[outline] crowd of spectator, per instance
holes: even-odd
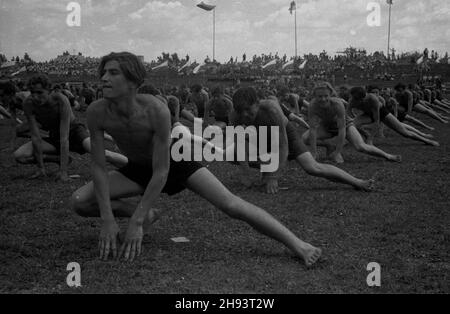
[[[181,59],[176,52],[172,54],[163,52],[157,59],[144,63],[149,73],[155,72],[152,69],[161,64],[167,62],[168,67],[163,67],[163,70],[175,73],[180,76],[187,75],[193,75],[194,69],[200,64],[204,64],[199,72],[218,77],[222,79],[248,78],[252,80],[267,76],[286,74],[292,73],[300,75],[307,79],[333,81],[336,75],[347,77],[393,80],[392,72],[399,66],[406,65],[413,71],[429,70],[431,65],[439,63],[448,63],[449,58],[447,52],[442,58],[433,50],[430,54],[427,48],[422,54],[418,52],[397,54],[393,51],[388,57],[382,52],[376,52],[369,54],[363,49],[358,49],[350,47],[334,56],[329,56],[326,50],[317,55],[313,54],[304,55],[295,60],[294,57],[281,56],[277,53],[255,55],[249,59],[245,53],[240,58],[231,56],[228,62],[221,64],[207,56],[205,60],[194,61],[187,55]],[[41,62],[33,62],[28,55],[22,59],[16,58],[14,67],[1,68],[0,76],[9,76],[22,72],[33,73],[38,72],[52,75],[70,77],[96,77],[100,58],[85,57],[81,53],[71,54],[66,51],[61,55],[49,61]],[[283,67],[288,61],[295,61],[291,66]],[[263,66],[275,60],[274,64],[268,68]],[[306,61],[305,66],[301,71],[298,66]],[[190,65],[180,70],[188,61]],[[421,65],[416,63],[422,58]]]

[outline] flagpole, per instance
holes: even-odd
[[[212,61],[214,62],[215,58],[215,7],[213,10],[213,57]]]
[[[387,57],[389,61],[390,58],[390,37],[391,21],[391,8],[392,4],[390,2],[389,4],[389,16],[388,33],[388,40]]]
[[[295,5],[295,60],[297,60],[298,53],[297,34],[297,10]]]

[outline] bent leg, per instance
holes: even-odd
[[[434,111],[426,108],[422,105],[420,104],[416,104],[413,109],[417,112],[428,115],[428,116],[437,120],[443,123],[448,123],[448,121],[444,119]]]
[[[127,178],[117,171],[111,171],[108,175],[109,188],[111,201],[111,205],[114,215],[118,217],[131,217],[135,210],[136,205],[119,199],[140,195],[145,191],[141,186]],[[100,217],[100,212],[96,198],[93,181],[90,182],[73,193],[71,199],[72,209],[79,215],[83,217]]]
[[[389,154],[378,148],[372,145],[366,144],[357,130],[355,126],[349,126],[347,129],[347,138],[350,143],[354,146],[357,151],[377,157],[384,158],[389,161],[400,162],[402,156]]]
[[[35,164],[36,162],[33,152],[33,145],[31,141],[23,145],[18,148],[13,154],[15,159],[17,163],[22,164]],[[42,141],[43,162],[54,162],[58,163],[60,159],[59,156],[51,155],[50,154],[57,154],[57,149],[52,145],[43,140]]]
[[[349,174],[343,170],[331,165],[318,163],[309,152],[297,156],[296,160],[300,165],[308,174],[313,176],[322,177],[331,181],[350,185],[359,190],[370,191],[373,189],[373,180],[364,180],[358,179]]]
[[[417,129],[405,123],[402,123],[405,128],[409,131],[413,132],[421,136],[430,139],[435,137],[433,135],[424,133]]]
[[[409,115],[406,115],[405,118],[405,120],[413,123],[417,125],[425,128],[430,131],[434,131],[434,128],[426,124],[420,120],[416,118]]]
[[[128,158],[125,156],[119,153],[108,151],[110,150],[105,150],[105,157],[106,161],[118,168],[122,168],[128,164]],[[84,139],[82,143],[84,150],[89,153],[91,152],[91,140],[88,136],[88,138]]]
[[[282,243],[300,257],[304,259],[305,263],[309,266],[313,264],[320,258],[321,250],[301,240],[288,229],[267,212],[260,208],[252,204],[247,202],[233,194],[210,172],[206,168],[202,168],[193,174],[186,182],[186,187],[205,199],[232,218],[244,221],[261,233],[274,239]]]

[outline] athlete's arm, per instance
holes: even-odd
[[[396,119],[398,116],[398,105],[399,105],[397,101],[395,99],[391,98],[392,100],[392,101],[394,108],[394,112]]]
[[[67,97],[66,97],[61,94],[56,94],[54,97],[60,107],[60,154],[60,178],[63,182],[69,180],[68,173],[69,146],[69,135],[71,115],[71,110],[70,103]]]
[[[413,109],[413,97],[412,93],[407,93],[408,97],[408,110],[407,114],[411,114],[411,113]]]
[[[196,118],[191,112],[185,109],[182,109],[180,113],[180,116],[193,123],[194,123],[194,122]]]
[[[308,112],[310,128],[309,138],[311,153],[312,155],[316,160],[317,156],[317,131],[319,127],[320,123],[320,119],[316,114],[315,115],[310,105]]]
[[[119,258],[123,254],[126,260],[130,259],[132,261],[140,255],[143,235],[143,224],[150,211],[152,206],[166,184],[170,163],[170,144],[171,132],[170,113],[167,107],[160,106],[155,108],[149,108],[153,111],[149,115],[149,125],[152,125],[154,132],[152,142],[152,147],[149,147],[149,153],[152,157],[152,177],[136,210],[130,219],[124,242],[119,253]]]
[[[109,183],[106,165],[104,143],[104,129],[100,123],[103,119],[104,112],[102,110],[106,103],[104,100],[99,100],[90,105],[87,110],[87,122],[90,133],[91,143],[91,158],[92,162],[91,166],[93,177],[94,189],[102,223],[99,240],[100,259],[106,260],[111,249],[114,258],[117,258],[117,239],[119,232],[119,228],[115,220],[111,207]]]
[[[373,101],[372,112],[374,122],[376,126],[374,130],[373,134],[379,134],[380,132],[381,121],[380,120],[380,114],[381,102],[375,97],[371,97],[371,100],[369,101]]]
[[[10,119],[9,123],[10,129],[10,139],[9,150],[12,151],[15,149],[16,140],[17,136],[16,130],[18,122],[17,116],[16,113],[16,109],[15,105],[12,101],[9,105],[10,113]],[[0,106],[2,110],[4,108]]]
[[[266,193],[273,194],[278,193],[278,178],[282,170],[287,162],[288,154],[288,143],[286,131],[286,126],[283,114],[280,108],[276,106],[268,106],[266,107],[261,107],[260,111],[261,110],[265,111],[267,121],[263,124],[269,127],[274,126],[278,128],[278,138],[275,138],[275,143],[270,143],[275,149],[275,151],[271,151],[272,155],[278,153],[279,158],[278,159],[279,164],[277,170],[273,172],[264,172],[262,176],[264,182],[266,186]]]
[[[170,113],[164,108],[156,108],[151,119],[153,120],[148,122],[154,125],[153,146],[153,152],[150,152],[152,157],[152,178],[147,186],[141,201],[131,219],[138,224],[142,224],[151,206],[155,201],[161,192],[166,182],[169,170],[170,160],[170,142],[171,134]]]
[[[202,95],[202,97],[204,105],[204,114],[203,118],[205,122],[207,122],[206,118],[209,113],[207,113],[207,110],[206,110],[208,106],[210,101],[209,96],[206,92]]]
[[[211,104],[212,100],[211,100],[205,103],[204,113],[204,117],[203,120],[207,126],[208,125],[209,125],[210,112]]]
[[[303,126],[308,129],[310,128],[307,122],[298,115],[292,112],[286,105],[282,104],[280,104],[281,110],[282,108],[283,113],[289,120],[294,122],[298,124]]]
[[[33,105],[31,101],[26,101],[23,106],[25,115],[28,121],[30,127],[32,144],[33,146],[33,153],[37,163],[38,167],[40,170],[40,174],[46,175],[43,161],[42,142],[38,125],[33,112]]]
[[[343,105],[338,107],[338,115],[337,119],[338,119],[337,123],[338,129],[338,133],[337,140],[336,149],[335,153],[338,154],[342,153],[343,148],[345,143],[346,133],[346,118],[345,107]]]

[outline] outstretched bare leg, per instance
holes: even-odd
[[[260,208],[252,204],[247,202],[233,194],[210,172],[206,168],[202,168],[193,174],[186,182],[185,186],[205,199],[232,218],[244,221],[261,233],[282,243],[298,256],[302,258],[307,266],[313,265],[321,257],[321,250],[301,240],[288,229],[267,212]]]
[[[401,162],[401,155],[395,155],[389,154],[378,148],[372,145],[366,144],[357,130],[355,126],[349,126],[347,129],[347,138],[352,145],[354,146],[357,151],[377,157],[380,157],[393,162]]]
[[[356,178],[351,175],[343,170],[331,165],[319,163],[314,159],[310,152],[307,152],[298,156],[297,156],[296,160],[300,165],[308,174],[313,176],[322,177],[331,181],[350,185],[359,190],[368,191],[372,191],[374,187],[374,180],[364,180]]]
[[[407,130],[403,124],[399,121],[391,114],[390,114],[383,119],[383,123],[387,125],[390,128],[395,131],[399,134],[405,137],[418,141],[422,142],[428,145],[436,146],[440,146],[438,142],[423,137],[413,132]]]
[[[430,131],[434,131],[434,128],[426,124],[420,120],[416,118],[409,115],[406,115],[405,120],[415,124],[419,126],[423,127],[428,130]]]

